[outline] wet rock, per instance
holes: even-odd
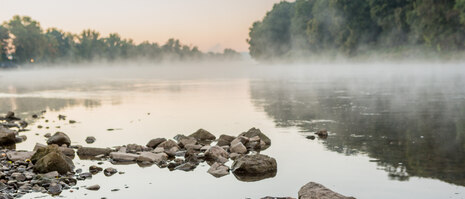
[[[16,140],[15,137],[15,132],[12,130],[6,128],[2,126],[0,126],[0,145],[5,145],[14,144]]]
[[[168,155],[164,153],[159,153],[145,152],[141,152],[138,158],[137,157],[137,161],[142,162],[146,161],[149,162],[159,164],[167,160],[168,159]]]
[[[76,123],[76,121],[74,120],[69,120],[69,123],[72,124]]]
[[[15,143],[20,143],[27,140],[27,136],[23,135],[19,135],[21,136],[16,136],[15,139]]]
[[[164,138],[155,138],[157,139],[153,139],[148,142],[146,146],[150,148],[151,148],[155,149],[158,145],[166,141],[168,141]]]
[[[203,129],[200,129],[198,130],[187,137],[192,137],[198,140],[199,141],[212,141],[216,139],[216,136],[215,136],[209,132]]]
[[[241,142],[237,142],[237,143],[231,146],[230,151],[233,153],[243,154],[247,153],[247,149]]]
[[[126,147],[126,152],[131,153],[135,153],[140,151],[144,151],[145,149],[145,147],[141,145],[133,144],[128,144]]]
[[[256,181],[275,176],[277,172],[277,164],[275,159],[265,155],[259,154],[254,155],[245,155],[241,156],[234,161],[231,167],[232,171],[237,178],[242,181]]]
[[[230,144],[235,138],[234,136],[231,136],[223,134],[224,135],[220,135],[219,139],[218,137],[217,145],[220,146],[229,146]]]
[[[35,152],[22,152],[14,151],[10,151],[6,153],[9,160],[14,161],[22,160],[24,161],[31,158],[34,153]]]
[[[316,137],[312,135],[308,136],[306,136],[307,139],[314,140]]]
[[[70,139],[65,133],[61,132],[56,132],[54,135],[47,140],[47,144],[49,145],[53,144],[57,144],[59,146],[63,146],[61,145],[66,144],[68,147],[71,143],[71,141]]]
[[[89,190],[96,191],[100,189],[100,187],[97,183],[96,185],[87,186],[86,189]]]
[[[66,116],[64,115],[60,115],[62,114],[58,115],[58,119],[61,120],[66,120]]]
[[[179,141],[179,145],[181,148],[185,148],[186,145],[193,145],[197,144],[197,142],[196,138],[192,137],[184,137],[186,138],[181,138]]]
[[[196,164],[189,162],[187,162],[185,163],[175,167],[174,170],[190,171],[194,170],[197,166]]]
[[[43,136],[46,138],[50,138],[52,136],[51,133],[47,133]]]
[[[96,140],[97,139],[93,136],[88,136],[87,138],[86,136],[85,142],[89,144],[91,144],[95,142]]]
[[[207,159],[208,160],[214,161],[222,163],[224,163],[228,161],[229,155],[224,149],[218,146],[212,146],[205,152],[205,156]]]
[[[53,183],[50,184],[48,188],[48,193],[52,195],[59,195],[62,191],[62,185],[58,183],[53,182]]]
[[[166,149],[164,150],[169,150],[174,147],[178,149],[180,149],[179,145],[174,141],[172,140],[169,140],[165,141],[161,143],[156,147],[160,147]]]
[[[271,140],[264,134],[260,131],[261,130],[256,128],[252,128],[246,132],[240,134],[239,136],[244,136],[250,138],[257,136],[259,136],[260,140],[264,142],[266,146],[262,147],[262,151],[263,150],[267,148],[271,145]]]
[[[298,198],[301,199],[356,199],[353,197],[347,197],[337,193],[327,188],[320,184],[313,182],[309,182],[309,183],[305,185],[299,190],[298,194]]]
[[[71,159],[63,154],[57,147],[52,145],[45,148],[38,149],[31,158],[31,160],[34,165],[34,171],[40,173],[47,173],[53,171],[57,171],[61,174],[65,174],[68,172],[72,172],[74,168],[74,165]]]
[[[318,131],[315,133],[315,134],[319,136],[321,138],[327,138],[328,137],[328,133],[326,129],[322,129]]]
[[[214,176],[218,178],[229,174],[229,167],[226,166],[222,164],[215,162],[216,163],[212,164],[210,168],[207,172]]]
[[[102,148],[86,147],[82,147],[77,150],[77,154],[82,158],[89,157],[94,157],[100,155],[108,156],[112,151],[110,148]]]
[[[92,174],[96,174],[102,171],[103,169],[103,168],[93,165],[89,167],[89,172]]]
[[[119,172],[114,168],[108,167],[110,168],[106,168],[104,171],[104,175],[107,176],[111,176],[116,173]]]
[[[120,162],[129,162],[134,161],[140,156],[138,155],[129,153],[117,152],[111,152],[110,154],[110,158],[115,161]]]
[[[36,151],[41,148],[45,148],[48,146],[43,144],[37,143],[36,144],[33,150],[34,151]]]

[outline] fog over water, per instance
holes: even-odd
[[[218,179],[207,173],[209,166],[204,162],[193,172],[171,171],[156,166],[144,167],[137,165],[112,165],[107,161],[103,167],[113,166],[126,174],[105,177],[102,173],[89,180],[79,181],[78,186],[98,184],[102,187],[97,193],[83,189],[61,193],[67,198],[81,198],[85,195],[90,198],[129,198],[136,194],[138,198],[184,198],[193,196],[207,198],[258,198],[266,196],[297,196],[298,189],[309,181],[318,182],[339,193],[360,198],[465,198],[465,81],[465,66],[460,63],[414,62],[352,63],[284,64],[269,65],[246,62],[210,63],[152,65],[148,64],[122,64],[35,68],[0,71],[0,113],[12,110],[30,121],[30,131],[19,133],[29,137],[26,141],[16,145],[16,149],[32,150],[36,142],[45,144],[44,134],[62,131],[68,134],[74,145],[109,147],[133,143],[145,145],[150,139],[160,137],[171,138],[180,133],[189,134],[202,127],[217,136],[224,134],[236,135],[253,127],[260,128],[272,141],[271,147],[262,152],[277,159],[278,171],[276,177],[254,182],[241,182],[232,174]],[[306,137],[323,128],[329,131],[329,138],[311,140]],[[76,156],[74,160],[76,167],[86,169],[97,161],[81,160]],[[73,124],[57,120],[60,113],[78,122]],[[32,120],[31,115],[47,109],[43,119]],[[93,145],[85,143],[85,138],[91,135],[98,139]],[[48,128],[38,129],[38,124]],[[116,188],[121,189],[116,192],[109,191]],[[25,196],[40,196],[40,193]]]

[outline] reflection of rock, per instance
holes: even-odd
[[[301,199],[356,199],[352,197],[347,197],[332,191],[329,189],[320,184],[312,182],[310,182],[302,187],[299,191],[298,194],[298,198]]]
[[[238,179],[242,181],[256,181],[276,176],[277,170],[277,163],[275,159],[265,155],[258,154],[256,155],[247,155],[241,156],[234,161],[231,168],[232,171],[236,177]]]

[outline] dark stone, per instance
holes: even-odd
[[[327,138],[328,137],[328,133],[326,129],[322,129],[322,130],[317,131],[315,134],[319,136],[321,138]]]
[[[166,139],[164,138],[155,138],[157,139],[153,139],[148,142],[146,146],[154,149],[155,148],[160,144],[166,141]]]
[[[198,140],[201,141],[212,141],[216,139],[216,136],[215,136],[209,132],[203,129],[200,129],[188,136],[189,137],[193,137]]]
[[[306,136],[307,139],[314,140],[315,138],[315,136],[311,135],[310,136]]]
[[[66,144],[68,147],[71,143],[71,141],[70,139],[65,133],[61,132],[56,132],[54,135],[47,140],[47,144],[49,145],[53,144],[57,144],[59,146],[63,146],[61,145]]]
[[[90,144],[95,142],[96,140],[97,139],[93,136],[89,136],[85,139],[86,143]]]
[[[51,183],[48,188],[48,193],[52,195],[59,195],[62,191],[62,185],[58,183],[54,183],[56,182],[52,183]]]
[[[104,171],[104,175],[107,176],[111,176],[116,173],[117,173],[117,170],[114,168],[109,167],[111,168],[106,168]]]
[[[15,132],[12,130],[5,128],[4,127],[0,125],[0,145],[7,145],[14,144],[16,140],[15,136]]]
[[[107,156],[113,151],[109,148],[100,148],[86,147],[82,147],[77,150],[77,152],[78,156],[83,159],[90,158],[92,158],[96,156],[101,155]]]
[[[72,172],[74,168],[74,164],[73,164],[72,160],[61,152],[58,147],[53,145],[46,148],[42,148],[38,149],[34,155],[32,156],[31,160],[34,165],[34,171],[40,173],[47,173],[52,171],[56,171],[61,174],[65,174],[68,172]]]
[[[242,181],[248,181],[248,182],[260,180],[276,176],[277,170],[277,164],[275,159],[265,155],[259,154],[254,155],[244,155],[237,158],[232,164],[231,169],[234,174],[236,178]]]
[[[223,134],[224,135],[220,135],[219,139],[218,137],[217,145],[220,146],[229,146],[230,144],[235,138],[234,136],[231,136]]]
[[[333,191],[327,188],[320,184],[313,182],[309,182],[300,189],[298,193],[298,198],[301,199],[356,199],[353,197],[347,197]]]

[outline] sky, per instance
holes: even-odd
[[[267,11],[271,10],[273,4],[282,0],[130,0],[81,0],[77,1],[65,0],[0,0],[0,19],[2,23],[10,19],[15,15],[22,15],[29,16],[40,23],[43,28],[56,27],[67,32],[78,33],[85,29],[94,29],[106,36],[110,33],[118,33],[124,38],[131,38],[137,43],[144,41],[156,42],[162,44],[170,38],[180,39],[183,44],[197,46],[203,51],[221,51],[225,48],[230,48],[242,52],[248,52],[247,40],[249,29],[253,22],[262,19]]]

